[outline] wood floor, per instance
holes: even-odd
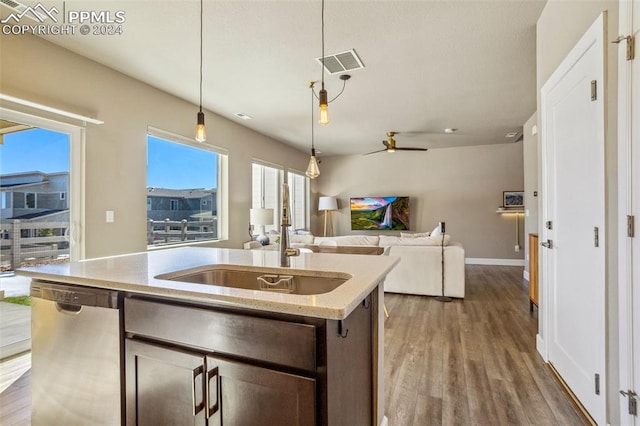
[[[588,425],[535,350],[535,336],[537,332],[537,313],[530,314],[528,293],[522,278],[522,268],[475,265],[466,265],[466,299],[443,303],[429,297],[386,294],[385,299],[390,315],[385,324],[385,390],[386,412],[391,426],[418,425]]]
[[[387,294],[384,299],[391,315],[385,323],[385,386],[386,412],[390,426],[437,425],[587,425],[535,349],[537,314],[530,314],[527,292],[522,280],[522,267],[466,265],[466,298],[448,303],[439,302],[429,297]],[[29,371],[0,395],[0,425],[30,425]]]

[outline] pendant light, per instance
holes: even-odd
[[[321,125],[325,125],[329,124],[330,119],[329,115],[328,106],[328,97],[327,92],[325,89],[324,77],[325,73],[325,58],[324,35],[324,0],[322,0],[321,5],[321,25],[322,47],[322,70],[321,83],[322,87],[319,93],[319,122]]]
[[[206,141],[205,119],[204,114],[202,110],[202,91],[203,69],[203,0],[201,0],[200,3],[200,72],[199,91],[200,95],[199,104],[199,111],[197,114],[197,126],[195,136],[195,140],[202,143]]]
[[[321,17],[322,56],[319,59],[322,67],[321,82],[321,89],[318,94],[317,97],[319,101],[319,123],[324,126],[330,123],[330,116],[328,108],[328,105],[339,97],[344,91],[347,82],[351,77],[349,74],[343,74],[339,77],[343,84],[341,91],[331,100],[328,99],[328,94],[325,88],[325,82],[324,80],[326,67],[325,66],[325,51],[324,28],[324,14],[325,2],[322,0]]]
[[[314,97],[313,89],[315,82],[310,82],[309,86],[311,90],[311,143],[311,155],[307,169],[305,174],[311,179],[317,178],[320,174],[320,172],[317,159],[315,155],[314,138],[314,120],[315,122],[314,113]]]

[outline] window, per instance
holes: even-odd
[[[4,209],[8,207],[7,202],[8,194],[4,192],[1,192],[0,195],[0,208]]]
[[[36,208],[36,194],[34,193],[25,193],[25,207],[28,208]]]
[[[151,128],[147,140],[147,235],[147,246],[153,246],[219,239],[219,205],[220,195],[218,191],[221,165],[226,155],[217,152],[211,145],[194,143],[189,139]]]
[[[265,234],[272,230],[279,231],[280,205],[280,196],[282,181],[282,169],[272,167],[256,163],[252,164],[252,208],[274,208],[274,224],[265,226]],[[257,235],[258,231],[257,229],[253,231]]]
[[[281,202],[282,198],[281,190],[283,181],[284,174],[283,170],[279,168],[258,163],[253,163],[252,176],[252,208],[273,208],[275,213],[274,217],[275,223],[272,225],[265,226],[265,233],[272,230],[279,231]],[[310,190],[309,179],[304,174],[296,172],[287,172],[287,180],[289,184],[289,192],[290,214],[291,225],[290,230],[303,229],[309,229],[309,220]],[[259,230],[257,228],[253,233],[257,235]]]
[[[309,229],[309,201],[310,197],[309,182],[309,178],[302,173],[290,172],[288,174],[288,178],[290,197],[290,202],[292,230],[303,229]]]

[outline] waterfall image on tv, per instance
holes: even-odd
[[[409,230],[409,197],[355,197],[350,199],[351,225],[351,230]]]

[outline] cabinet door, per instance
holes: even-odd
[[[125,344],[126,356],[126,398],[127,425],[206,425],[204,406],[204,356],[177,349],[160,346],[138,341],[127,339]]]
[[[223,426],[308,425],[316,425],[315,399],[315,380],[313,379],[260,367],[221,359],[207,355],[207,413],[210,425]]]

